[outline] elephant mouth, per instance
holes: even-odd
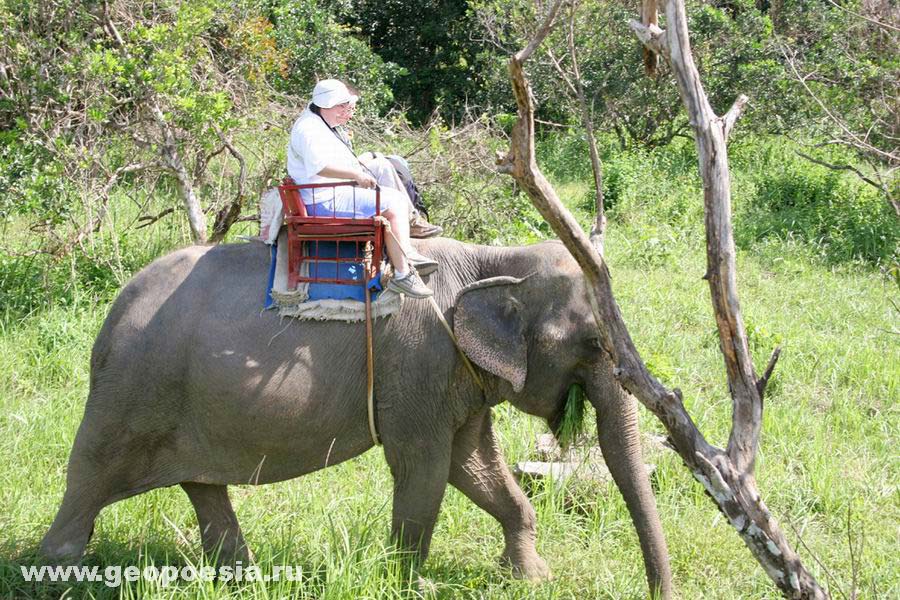
[[[573,383],[566,390],[556,404],[559,408],[548,421],[548,425],[559,444],[564,447],[572,443],[584,431],[586,396],[584,389],[579,383]]]

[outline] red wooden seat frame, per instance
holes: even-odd
[[[329,188],[333,195],[339,187],[356,186],[355,181],[343,181],[332,183],[308,184],[296,184],[291,177],[285,177],[278,189],[284,210],[284,223],[286,227],[288,242],[288,289],[294,290],[299,282],[357,285],[365,285],[379,274],[383,254],[384,228],[382,221],[373,217],[350,217],[337,216],[333,209],[329,216],[310,216],[301,198],[301,190],[310,189],[315,197],[316,189],[326,193]],[[356,249],[353,257],[341,257],[339,251],[335,253],[335,257],[320,257],[317,250],[319,241],[336,242],[339,249],[342,242],[351,242]],[[364,277],[360,280],[340,277],[340,263],[364,263]],[[319,262],[337,263],[336,277],[326,278],[317,276]],[[375,214],[380,215],[380,189],[376,188]],[[301,275],[303,263],[308,263],[307,275]],[[360,246],[367,249],[360,254]]]

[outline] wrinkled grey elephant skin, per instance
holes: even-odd
[[[65,495],[58,513],[40,548],[44,556],[56,562],[80,560],[100,509],[117,500],[162,486],[182,485],[197,511],[204,548],[224,561],[251,558],[227,494],[228,484],[267,483],[293,478],[358,456],[373,447],[367,427],[364,332],[360,323],[290,321],[261,310],[269,252],[261,243],[185,248],[151,263],[124,288],[111,310],[93,348],[89,397],[70,457]],[[492,248],[438,239],[419,242],[418,249],[441,263],[428,282],[462,346],[484,378],[485,391],[478,389],[428,302],[407,300],[399,313],[375,322],[377,424],[393,479],[393,533],[398,544],[424,559],[448,481],[500,522],[505,538],[503,558],[518,576],[537,580],[549,576],[548,566],[535,550],[535,512],[507,469],[492,429],[490,406],[505,400],[527,413],[553,422],[559,417],[570,385],[581,383],[598,414],[599,442],[612,474],[625,499],[639,535],[650,589],[663,597],[672,593],[665,541],[641,457],[635,402],[614,382],[609,358],[599,347],[581,272],[562,244],[550,242],[522,248]]]

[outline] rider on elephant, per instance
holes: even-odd
[[[311,215],[341,213],[370,218],[375,214],[376,187],[381,183],[380,198],[381,215],[387,219],[391,227],[391,235],[386,236],[387,253],[395,272],[388,288],[415,298],[425,298],[434,294],[420,279],[419,274],[428,274],[437,268],[436,262],[418,253],[410,244],[410,202],[407,194],[393,186],[390,181],[380,182],[358,158],[338,128],[350,120],[358,97],[350,92],[344,83],[334,79],[321,81],[314,87],[311,103],[293,125],[287,152],[287,171],[297,184],[330,183],[342,180],[354,180],[358,187],[336,187],[326,193],[315,194],[309,189],[302,190],[301,196]]]

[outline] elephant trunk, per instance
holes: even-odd
[[[609,369],[588,386],[588,397],[596,410],[599,444],[610,472],[627,505],[640,541],[651,597],[669,599],[673,594],[670,568],[667,547],[641,452],[636,401],[617,385]]]

